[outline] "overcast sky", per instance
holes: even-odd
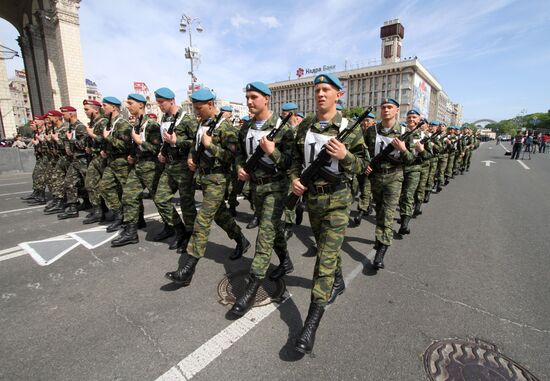
[[[463,121],[472,121],[483,118],[499,120],[515,116],[525,108],[528,112],[546,112],[550,107],[550,1],[543,0],[439,1],[393,1],[371,0],[367,2],[337,0],[260,2],[253,1],[82,0],[80,9],[81,37],[86,77],[96,82],[103,95],[112,95],[123,98],[133,90],[133,81],[144,81],[151,90],[164,86],[171,87],[182,101],[189,83],[189,61],[183,57],[189,36],[178,31],[182,13],[199,18],[204,29],[202,33],[192,32],[193,44],[201,50],[201,62],[196,72],[199,82],[215,90],[219,98],[244,102],[243,88],[247,82],[259,80],[267,83],[296,77],[297,67],[310,68],[336,64],[336,71],[362,66],[380,58],[379,28],[385,20],[399,18],[406,29],[401,52],[403,57],[417,56],[421,62],[438,80],[452,101],[463,104]],[[16,30],[4,20],[0,20],[0,40],[2,44],[18,50]],[[10,77],[15,69],[24,67],[21,59],[6,61]]]

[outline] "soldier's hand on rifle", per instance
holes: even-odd
[[[161,154],[163,153],[159,153],[157,157],[160,163],[165,163],[166,161],[166,157],[163,155]]]
[[[136,161],[134,157],[130,155],[128,155],[127,158],[127,162],[131,165],[133,165]]]
[[[267,155],[271,155],[274,152],[275,148],[275,143],[276,142],[268,140],[265,136],[261,138],[259,143],[261,148]]]
[[[142,144],[142,140],[140,135],[136,133],[134,129],[132,129],[131,133],[133,141],[137,144],[140,145]]]
[[[94,133],[94,132],[93,128],[92,128],[88,126],[86,126],[86,131],[89,137],[94,138],[96,137]]]
[[[242,168],[239,168],[238,172],[238,176],[239,180],[244,181],[248,181],[250,178],[249,174]]]
[[[420,141],[416,143],[415,146],[416,151],[420,152],[420,153],[424,151],[424,143],[423,145]]]
[[[108,156],[106,152],[102,150],[101,152],[100,150],[100,154],[102,158],[107,158]]]
[[[67,156],[71,156],[73,155],[72,151],[68,148],[65,148],[65,151]]]
[[[108,131],[107,128],[104,128],[102,134],[104,138],[108,137],[110,133],[109,129]]]
[[[346,145],[334,138],[331,138],[326,145],[326,149],[328,154],[332,157],[338,160],[340,160],[344,159],[347,153]]]
[[[368,175],[373,172],[373,169],[369,164],[366,169],[365,173]]]
[[[86,154],[90,155],[91,153],[92,155],[92,149],[89,147],[85,147],[85,150]]]
[[[305,192],[307,189],[301,182],[299,178],[292,180],[292,192],[297,196],[302,196]]]
[[[170,144],[175,144],[177,140],[177,137],[175,133],[169,134],[166,132],[163,133],[164,141]]]
[[[397,138],[394,138],[391,143],[394,147],[396,149],[401,152],[403,152],[407,151],[406,145],[405,142],[404,142]]]
[[[188,158],[187,161],[188,168],[193,172],[197,171],[196,170],[196,165],[193,160],[192,158]]]
[[[66,134],[66,138],[69,140],[73,139],[72,138],[72,132],[67,131]]]
[[[209,148],[211,143],[212,143],[212,136],[210,136],[206,133],[204,133],[201,138],[201,141],[205,148],[207,149]]]

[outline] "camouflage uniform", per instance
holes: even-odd
[[[411,152],[407,151],[399,155],[394,151],[395,156],[381,163],[381,168],[374,170],[371,176],[371,182],[373,198],[375,203],[376,219],[376,227],[375,232],[376,240],[385,245],[390,246],[393,240],[393,219],[396,207],[400,198],[402,184],[404,179],[402,165],[409,165],[413,163],[415,158]],[[380,121],[376,126],[376,135],[368,138],[367,145],[370,149],[375,149],[375,153],[381,152],[386,144],[390,144],[390,141],[394,138],[399,138],[400,127],[398,122],[396,121],[393,127],[386,133]],[[387,141],[378,144],[378,149],[376,140],[379,136]]]
[[[71,131],[72,135],[71,139],[65,141],[65,149],[72,153],[70,164],[65,177],[65,191],[67,199],[67,204],[78,204],[78,184],[84,185],[87,169],[87,158],[85,148],[86,150],[87,135],[86,128],[78,119],[75,123],[69,126],[69,131]]]
[[[122,188],[126,182],[130,168],[127,157],[132,153],[133,145],[131,134],[131,126],[121,115],[117,115],[111,122],[112,128],[109,135],[103,139],[104,143],[104,151],[108,154],[107,164],[99,184],[100,192],[108,208],[118,213],[122,213],[122,205],[120,195]]]
[[[448,153],[449,151],[447,166],[445,172],[445,178],[447,179],[452,177],[453,175],[453,171],[457,153],[457,144],[458,140],[457,136],[453,133],[449,136],[449,140],[452,142],[448,148]]]
[[[446,169],[449,157],[449,150],[448,145],[445,141],[449,138],[443,132],[439,138],[440,146],[437,169],[435,180],[441,184],[443,184],[445,180]]]
[[[192,227],[197,214],[194,195],[195,191],[193,183],[193,172],[190,171],[187,165],[187,158],[192,145],[197,126],[197,122],[194,115],[184,114],[182,109],[179,107],[178,112],[180,116],[175,127],[174,132],[178,138],[174,147],[169,146],[167,150],[167,157],[164,169],[159,179],[157,189],[154,195],[153,199],[163,220],[167,225],[175,226],[181,223],[181,219],[172,202],[173,194],[179,190],[180,200],[180,206],[183,218],[183,220],[188,230]],[[162,131],[166,131],[174,119],[174,116],[165,114],[161,121]]]
[[[203,198],[202,206],[195,218],[193,232],[187,248],[189,255],[198,259],[204,256],[212,223],[214,221],[228,234],[229,238],[236,240],[241,234],[241,230],[230,213],[224,201],[227,184],[230,179],[230,170],[238,148],[238,136],[239,130],[228,121],[224,119],[215,129],[212,136],[212,143],[201,158],[197,157],[197,153],[200,143],[199,136],[209,127],[198,126],[197,135],[190,154],[197,167],[196,171],[202,188]]]
[[[330,182],[320,177],[314,180],[312,184],[304,184],[308,189],[304,196],[306,202],[311,225],[317,245],[317,257],[313,275],[312,303],[322,306],[326,306],[331,296],[336,271],[341,271],[341,263],[340,250],[343,242],[348,221],[352,197],[350,185],[353,176],[364,172],[369,158],[362,134],[358,131],[353,131],[344,142],[348,151],[345,158],[337,162],[334,158],[330,163],[329,171],[334,170],[333,174],[338,182]],[[309,165],[316,156],[329,137],[336,136],[344,120],[340,114],[336,115],[323,129],[315,117],[306,117],[299,126],[293,149],[293,158],[290,171],[291,181],[299,177],[305,164]],[[313,151],[309,142],[310,138],[315,138],[317,143]],[[307,149],[309,154],[304,153]]]
[[[360,195],[358,203],[358,210],[365,212],[367,212],[369,206],[372,202],[371,180],[364,173],[357,176],[359,184]],[[363,130],[363,136],[366,143],[370,139],[375,139],[376,131],[374,126],[370,126],[367,130]],[[368,149],[370,158],[374,156],[374,147]]]
[[[254,258],[252,262],[250,272],[260,279],[264,278],[270,263],[271,256],[273,249],[280,258],[286,258],[287,246],[283,231],[283,223],[281,219],[288,188],[287,173],[292,157],[292,146],[294,138],[291,128],[287,125],[280,130],[274,140],[276,144],[275,150],[270,156],[264,155],[260,164],[251,175],[250,183],[254,183],[255,190],[254,201],[256,213],[259,218],[259,225]],[[237,169],[241,168],[249,157],[253,154],[259,144],[259,140],[270,132],[280,121],[277,115],[273,113],[260,128],[256,127],[254,119],[239,131],[239,139],[240,149],[237,158]]]
[[[122,199],[124,219],[124,223],[137,223],[139,218],[140,206],[142,202],[141,193],[146,187],[153,198],[154,198],[160,176],[162,172],[161,164],[158,162],[157,157],[162,139],[160,133],[160,125],[144,114],[142,121],[141,126],[132,126],[132,128],[139,128],[139,133],[142,137],[142,144],[135,148],[135,153],[136,161],[135,166],[131,169],[123,189]]]
[[[99,190],[99,183],[106,165],[106,159],[100,156],[101,147],[100,149],[103,140],[102,136],[103,130],[107,124],[108,120],[102,117],[99,117],[89,124],[97,138],[94,141],[90,142],[91,138],[88,138],[88,144],[90,147],[92,154],[92,158],[87,169],[85,183],[85,189],[87,190],[89,199],[91,203],[95,208],[101,205],[101,194]]]
[[[47,183],[47,172],[48,164],[47,147],[45,141],[39,141],[37,145],[34,147],[35,153],[36,163],[32,174],[33,186],[33,190],[43,193],[45,191]],[[43,140],[44,134],[43,132],[39,134]]]
[[[65,176],[70,164],[70,160],[65,150],[67,140],[66,135],[68,128],[64,126],[57,130],[59,141],[52,140],[52,149],[56,158],[54,167],[51,176],[51,193],[55,199],[64,199],[65,195]]]
[[[431,189],[433,186],[433,182],[428,189],[430,181],[430,174],[432,174],[432,164],[434,161],[433,144],[431,141],[427,141],[424,147],[427,152],[428,157],[422,161],[421,167],[421,171],[419,183],[414,195],[414,199],[415,203],[419,204],[423,202],[425,195],[426,191]],[[430,136],[429,132],[427,135]]]

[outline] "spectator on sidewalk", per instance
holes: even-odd
[[[16,135],[13,143],[12,146],[13,147],[20,149],[26,149],[28,148],[26,144],[22,141],[21,135]]]

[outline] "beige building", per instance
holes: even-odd
[[[16,75],[15,79],[11,80],[9,85],[10,91],[13,107],[13,112],[15,119],[16,125],[19,126],[24,125],[27,121],[32,119],[30,100],[27,86],[26,79],[20,75]]]
[[[417,57],[401,58],[401,42],[404,37],[404,29],[398,20],[389,20],[381,28],[381,64],[350,70],[332,72],[342,81],[344,88],[344,95],[341,99],[342,106],[348,108],[373,106],[376,112],[382,99],[390,97],[396,99],[400,104],[400,119],[403,120],[408,110],[415,106],[428,119],[439,119],[450,123],[452,110],[452,104],[438,81],[420,62]],[[300,111],[307,113],[315,112],[313,85],[314,75],[322,72],[322,67],[317,70],[306,69],[312,76],[272,83],[268,85],[272,92],[270,107],[275,110],[280,110],[282,103],[291,102],[298,104]],[[303,69],[299,68],[297,73],[304,73]]]
[[[456,103],[457,104],[453,104],[453,111],[451,119],[451,124],[457,126],[461,126],[462,124],[462,107],[460,104]]]

